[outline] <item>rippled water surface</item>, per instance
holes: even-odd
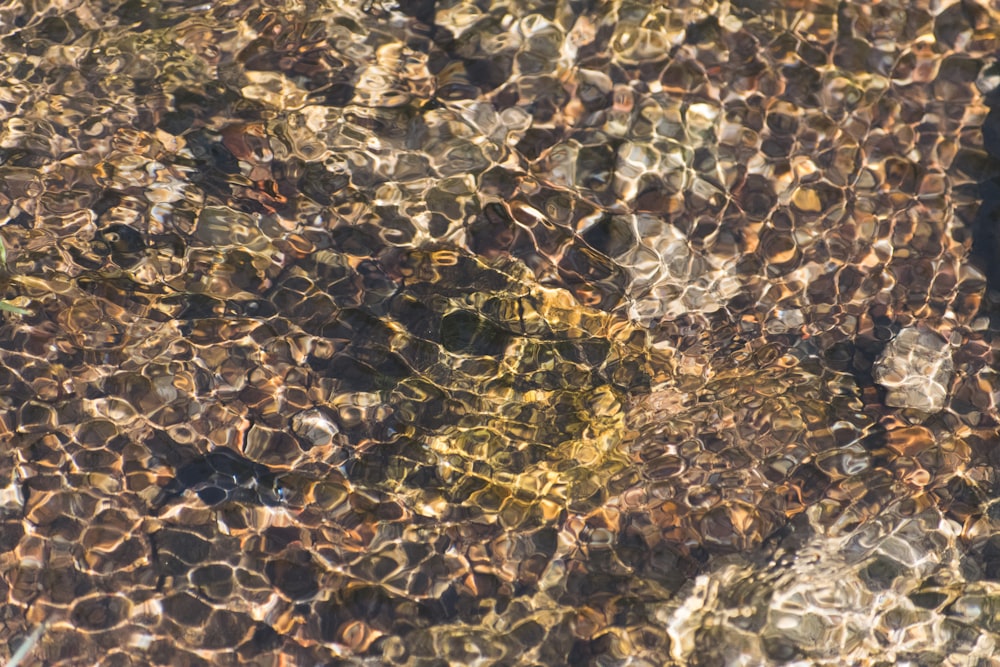
[[[989,0],[400,0],[0,0],[0,299],[0,660],[13,665],[1000,665],[1000,376],[1000,167],[1000,117],[988,111],[1000,98],[1000,7]]]

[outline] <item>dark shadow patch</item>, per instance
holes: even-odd
[[[190,490],[195,492],[204,503],[214,505],[230,500],[268,506],[276,506],[282,502],[282,493],[277,475],[266,466],[250,460],[227,448],[219,448],[177,467],[174,478],[163,487],[152,505],[151,513],[157,514],[170,502]]]

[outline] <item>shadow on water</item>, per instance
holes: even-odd
[[[983,271],[987,280],[988,291],[980,314],[990,317],[992,329],[1000,328],[1000,85],[985,95],[985,101],[990,110],[982,126],[984,148],[990,157],[989,167],[979,185],[980,207],[972,225],[973,241],[971,255],[972,262]],[[1000,78],[1000,63],[997,63],[983,74]]]
[[[175,477],[164,487],[153,503],[152,511],[156,515],[170,502],[189,490],[193,490],[204,503],[214,506],[227,500],[269,506],[278,505],[281,501],[281,490],[276,474],[266,466],[248,459],[230,449],[222,447],[194,459],[179,467]]]

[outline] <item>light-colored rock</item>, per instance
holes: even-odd
[[[874,373],[875,380],[887,389],[886,404],[892,407],[910,408],[930,412],[937,412],[943,408],[954,371],[951,350],[947,341],[935,332],[914,327],[902,330],[888,345],[876,363]]]

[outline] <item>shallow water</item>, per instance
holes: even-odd
[[[37,2],[0,2],[0,236],[5,252],[0,360],[0,660],[27,665],[782,665],[993,665],[1000,650],[1000,514],[997,503],[1000,289],[1000,116],[990,112],[1000,86],[1000,7],[974,2],[415,0]]]

